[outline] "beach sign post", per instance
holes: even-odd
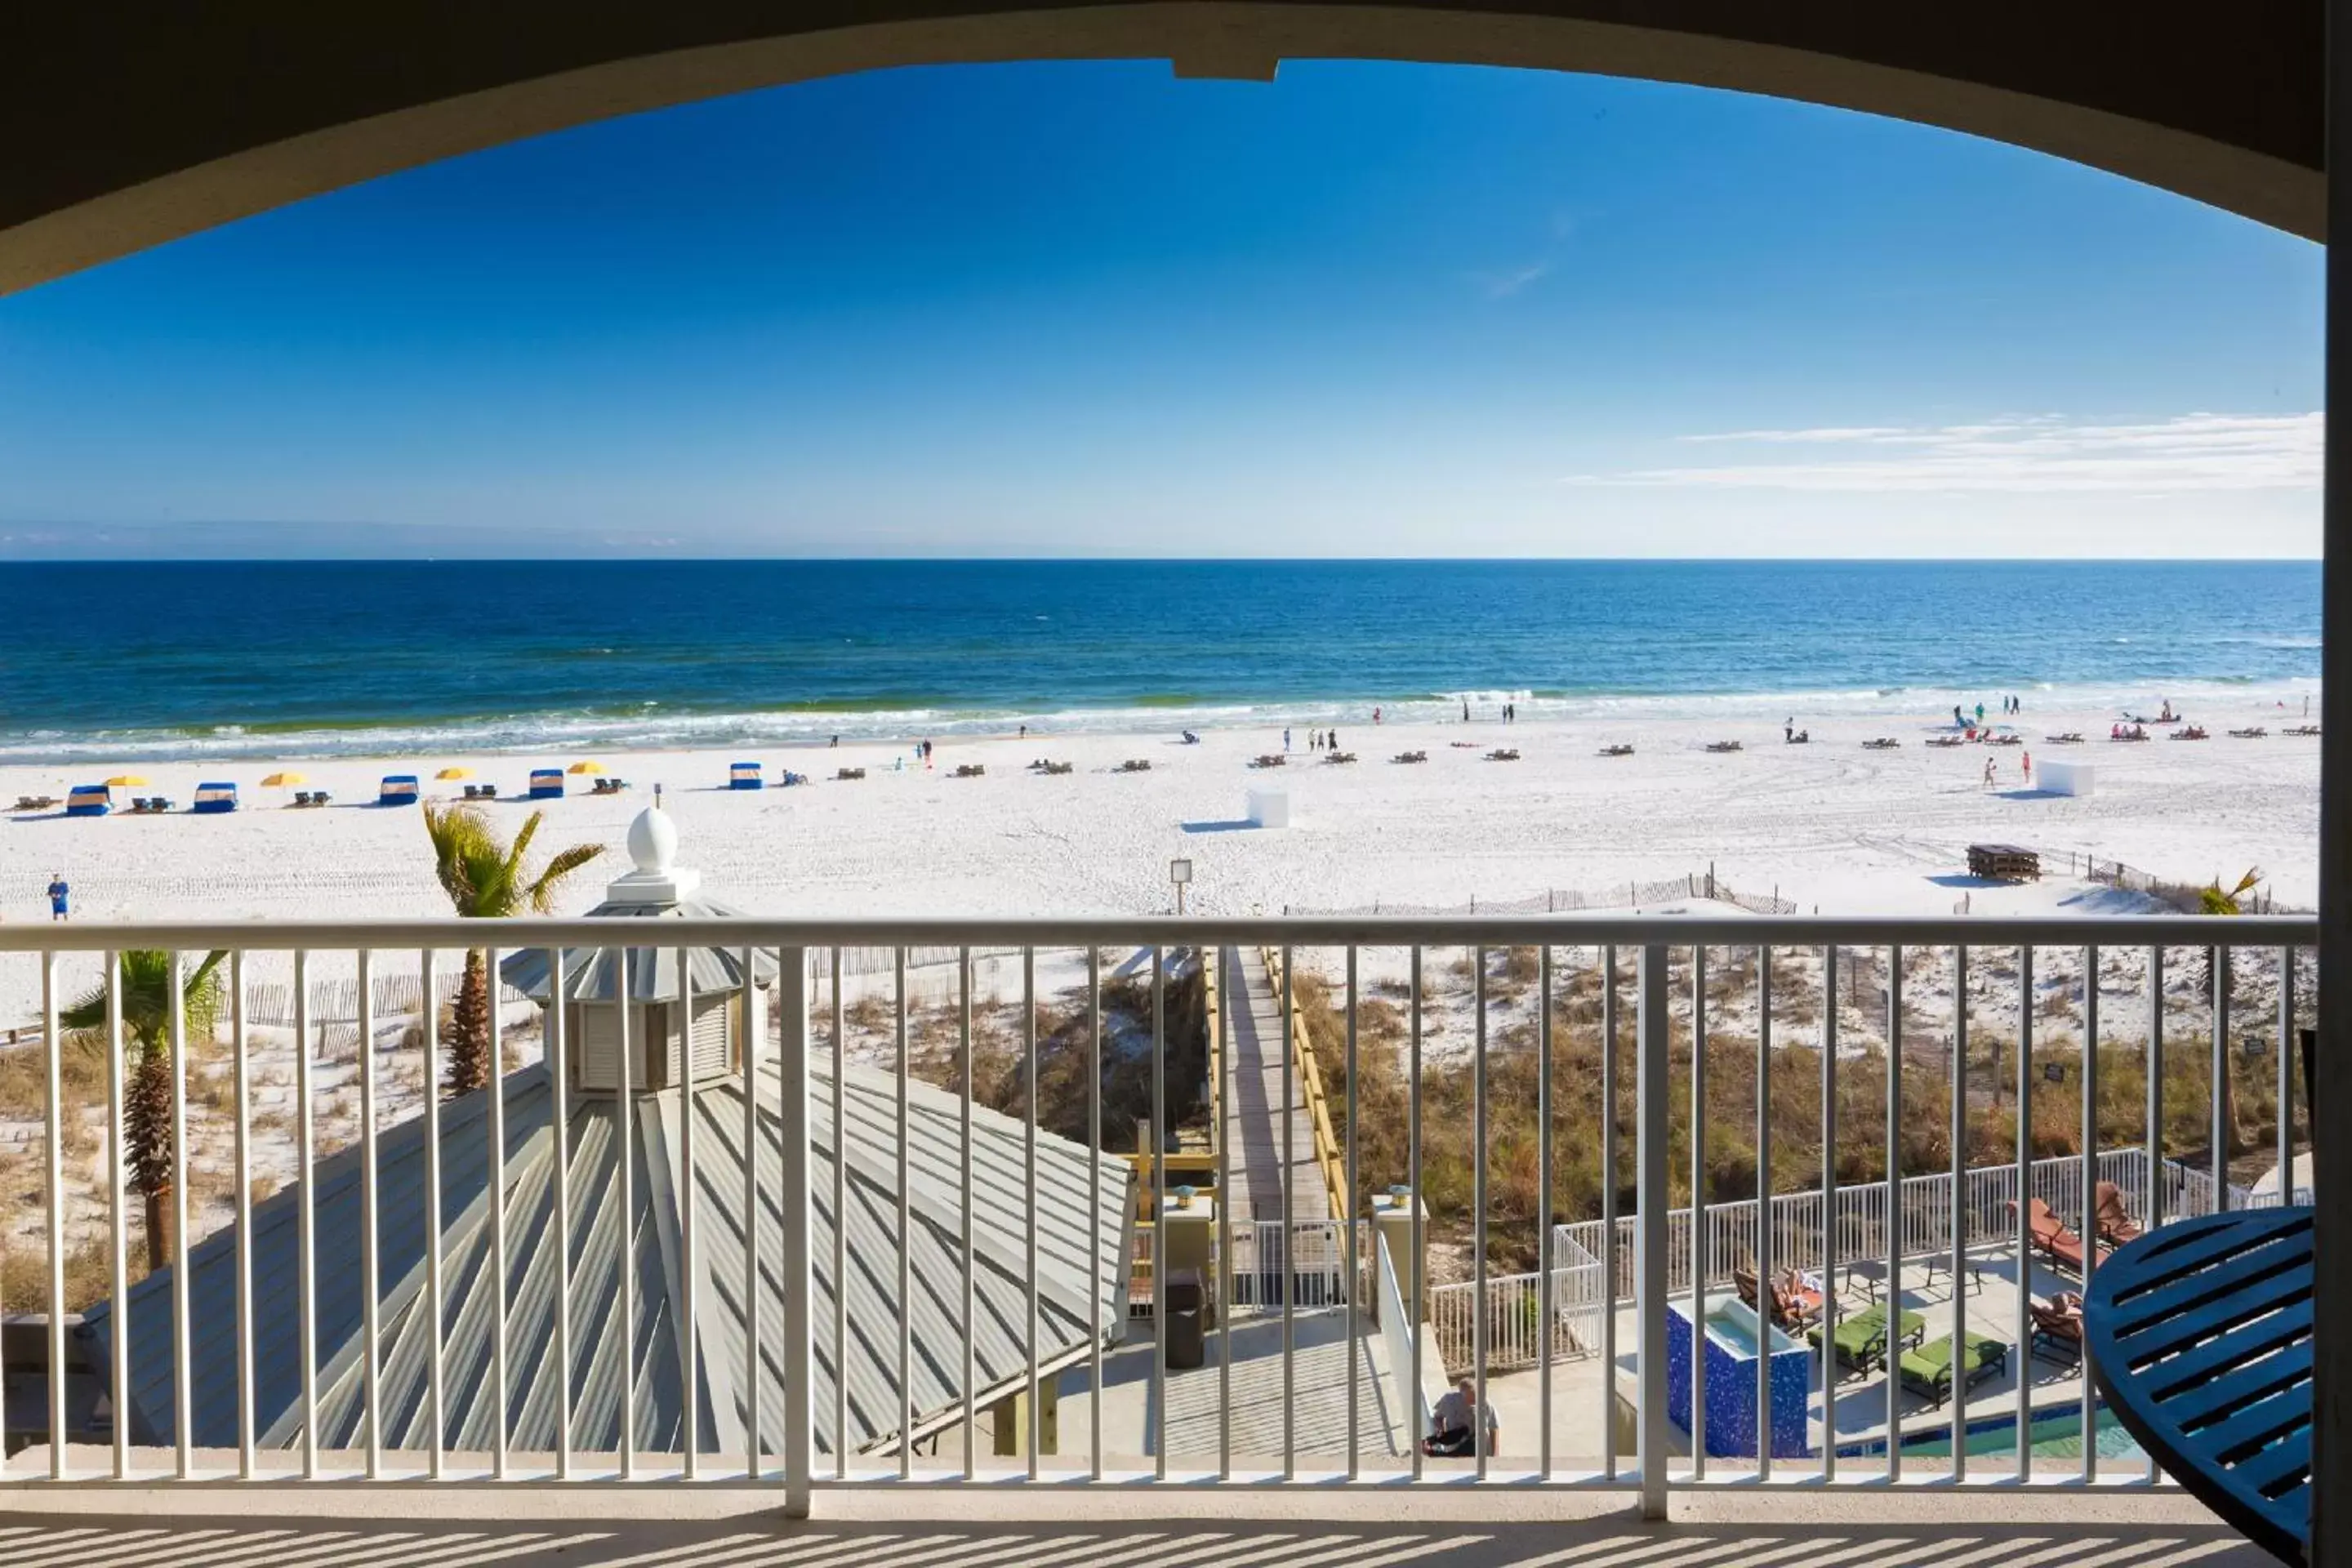
[[[1185,891],[1192,878],[1192,861],[1188,858],[1177,858],[1171,860],[1170,873],[1176,895],[1176,913],[1181,916],[1185,912]]]

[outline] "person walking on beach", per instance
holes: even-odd
[[[1462,704],[1462,721],[1467,723],[1470,718],[1469,706],[1465,697]]]
[[[2032,760],[2030,752],[2026,752],[2021,754],[2021,770],[2024,783],[2027,787],[2032,787]]]
[[[1336,734],[1336,730],[1327,732],[1327,750],[1336,750],[1338,745]]]
[[[1956,704],[1953,710],[1956,729],[1965,727],[1966,722],[1964,714],[1960,706]]]
[[[1983,776],[1983,787],[1989,790],[1994,787],[1996,780],[1996,772],[1997,764],[1995,759],[1988,757],[1985,763]]]
[[[51,906],[53,923],[69,920],[68,909],[69,888],[60,873],[54,872],[46,890]]]
[[[1794,738],[1793,715],[1784,720],[1784,743],[1792,742]]]
[[[1976,704],[1975,711],[1978,726],[1982,727],[1985,715],[1985,708],[1983,703],[1980,701]]]
[[[1382,717],[1381,709],[1376,705],[1373,717],[1376,727],[1380,726],[1382,722]]]
[[[1286,727],[1283,732],[1283,752],[1286,754],[1292,746],[1292,731]]]

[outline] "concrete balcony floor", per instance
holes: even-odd
[[[588,1568],[889,1568],[928,1563],[945,1568],[1372,1568],[1414,1562],[1476,1568],[1677,1568],[1685,1564],[1928,1568],[2260,1564],[2270,1561],[2179,1493],[1968,1496],[1895,1492],[1677,1496],[1668,1522],[1642,1523],[1621,1498],[1504,1491],[1334,1495],[1328,1491],[1105,1493],[819,1493],[814,1521],[782,1520],[772,1493],[750,1490],[359,1488],[255,1486],[18,1490],[0,1495],[0,1559],[17,1568],[105,1563],[128,1568],[473,1568],[473,1564],[555,1563]]]

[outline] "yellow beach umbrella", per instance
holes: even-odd
[[[568,771],[572,774],[602,774],[606,771],[602,764],[594,761],[583,760],[572,765]]]
[[[474,776],[474,772],[471,768],[460,766],[451,766],[440,770],[436,776],[439,781],[451,781],[469,779]]]
[[[262,786],[273,788],[299,786],[309,783],[307,775],[299,772],[278,772],[267,776],[261,781]]]
[[[151,780],[145,776],[133,774],[125,774],[110,778],[106,781],[109,787],[148,787],[151,784]]]

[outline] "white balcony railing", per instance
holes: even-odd
[[[2035,1369],[2035,1298],[2083,1281],[2031,1235],[2021,1190],[2087,1237],[2101,1181],[2149,1225],[2248,1198],[2227,1181],[2235,1092],[2206,1094],[2210,1135],[2192,1167],[2165,1144],[2167,1059],[2192,1030],[2203,1083],[2242,1085],[2248,1056],[2267,1056],[2278,1163],[2289,1168],[2315,922],[2307,919],[1886,920],[1545,917],[533,921],[0,926],[0,994],[30,984],[40,1018],[4,1066],[33,1092],[0,1107],[39,1166],[39,1215],[2,1235],[8,1483],[288,1477],[377,1480],[687,1479],[777,1484],[792,1510],[822,1486],[1012,1479],[1091,1483],[1492,1480],[1628,1489],[1658,1510],[1669,1489],[1771,1474],[1878,1481],[1926,1468],[1957,1484],[2150,1484],[2152,1466],[2102,1460],[2086,1369]],[[1188,1262],[1179,1214],[1160,1215],[1157,1265],[1137,1276],[1134,1173],[1104,1148],[1107,1083],[1143,1084],[1149,1147],[1170,1149],[1186,1041],[1171,1036],[1170,989],[1202,953],[1280,948],[1286,976],[1326,963],[1349,1107],[1369,1120],[1357,962],[1385,955],[1404,1126],[1342,1131],[1360,1190],[1423,1193],[1395,1226],[1296,1219],[1297,1126],[1260,1142],[1292,1152],[1269,1176],[1221,1140],[1199,1317],[1168,1294]],[[1812,1270],[1828,1288],[1830,1328],[1891,1303],[1929,1340],[2014,1325],[2000,1394],[1927,1394],[1810,1352],[1800,1413],[1727,1291],[1736,1268]],[[492,993],[493,1058],[537,1053],[482,1091],[445,1099],[440,1018],[468,948],[557,975],[556,1007]],[[1462,1186],[1428,1202],[1431,951],[1445,950],[1470,1016]],[[1499,1453],[1425,1458],[1421,1373],[1443,1367],[1512,1410]],[[163,951],[178,983],[225,950],[217,1035],[194,1027],[184,984],[135,994],[116,954]],[[1668,1153],[1706,1174],[1710,1138],[1753,1149],[1756,1196],[1692,1209]],[[2107,1104],[2095,1050],[2056,1062],[2033,1043],[2063,1012],[2068,1037],[2138,1055],[2145,1104]],[[2072,1152],[1970,1167],[1971,1126],[1990,1113]],[[1887,1131],[1874,1176],[1839,1181],[1837,1117],[1874,1104]],[[1948,1110],[1948,1161],[1904,1151],[1905,1106],[1932,1087]],[[2011,1421],[2000,1454],[1914,1456],[1906,1435]],[[1597,1215],[1554,1213],[1556,1174],[1571,1156],[1604,1171]],[[1752,1050],[1754,1113],[1708,1099],[1706,1072]],[[1820,1079],[1802,1128],[1774,1100],[1800,1045]],[[1596,1041],[1597,1082],[1555,1082],[1558,1032]],[[1706,1413],[1753,1371],[1752,1444]],[[347,1042],[312,1016],[322,976],[359,1016]],[[973,994],[973,953],[1019,991],[1001,1014]],[[2055,1420],[2079,1421],[2080,1453],[2055,1465],[2034,1447]],[[1227,1213],[1214,1200],[1251,1184],[1290,1221]],[[1457,1289],[1427,1279],[1428,1248],[1450,1247],[1470,1275]],[[1213,1103],[1249,1110],[1228,1037]],[[2062,1093],[2081,1114],[2070,1130],[2034,1118],[2036,1094]],[[142,1279],[148,1206],[159,1208],[163,1268]],[[1840,981],[1860,951],[1884,980],[1868,998]],[[1529,949],[1504,998],[1486,958]],[[1532,1269],[1495,1266],[1508,1234],[1536,1249]],[[2037,965],[2095,978],[2063,994],[2036,981]],[[1132,978],[1109,1018],[1105,954]],[[2005,1047],[1999,1085],[1970,1042]],[[69,1029],[79,998],[95,993],[102,1017]],[[1567,1092],[1612,1112],[1562,1120]],[[1534,1076],[1498,1102],[1492,1070]],[[1277,1008],[1286,1075],[1297,1013]],[[1245,1004],[1229,973],[1218,1027]],[[1505,1176],[1536,1213],[1504,1209]]]

